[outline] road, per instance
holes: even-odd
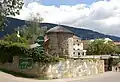
[[[72,81],[68,81],[71,82],[120,82],[120,72],[107,72],[109,73],[105,73],[100,75],[84,78],[86,79],[80,79]]]
[[[24,78],[18,77],[12,76],[12,75],[1,72],[0,73],[0,82],[120,82],[120,72],[109,72],[101,74],[95,76],[91,76],[87,77],[86,75],[86,77],[78,78],[73,78],[61,79],[47,80],[39,80]]]

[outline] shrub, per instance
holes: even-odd
[[[10,61],[11,61],[14,56],[21,56],[33,58],[34,61],[37,62],[47,63],[58,62],[60,59],[57,57],[52,56],[44,53],[40,53],[40,48],[39,47],[31,49],[29,48],[27,44],[23,43],[12,43],[7,41],[1,40],[0,41],[0,61],[3,63]]]
[[[7,41],[1,40],[0,41],[0,61],[3,63],[7,62],[11,60],[12,60],[13,56],[18,55],[25,55],[28,51],[28,45],[27,45],[23,43],[12,43]]]
[[[35,48],[29,50],[29,54],[28,55],[27,53],[28,57],[34,58],[32,59],[36,62],[47,63],[58,62],[60,59],[57,57],[55,57],[51,55],[45,54],[46,53],[42,54],[40,52],[39,47]]]
[[[7,41],[13,43],[23,43],[27,44],[28,43],[27,40],[22,37],[17,37],[17,35],[18,34],[14,33],[10,35],[6,35],[4,38],[4,41]]]

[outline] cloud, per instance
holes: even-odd
[[[34,2],[38,3],[42,3],[44,1],[42,0],[23,0],[24,2],[24,6],[26,6],[31,3]]]
[[[47,6],[40,4],[39,0],[35,0],[35,2],[32,1],[32,0],[29,2],[26,1],[27,5],[25,5],[21,11],[20,15],[15,17],[17,18],[27,20],[30,18],[30,13],[34,13],[32,14],[36,15],[34,14],[38,13],[44,18],[44,22],[53,23],[58,23],[70,26],[74,26],[80,28],[85,28],[100,32],[106,34],[114,35],[119,36],[120,36],[120,4],[119,6],[120,0],[107,0],[95,2],[90,5],[84,4],[78,4],[73,6],[63,5],[59,6],[61,7],[51,6]]]

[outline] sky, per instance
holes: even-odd
[[[24,4],[25,3],[22,10],[20,11],[20,15],[15,16],[15,18],[16,18],[24,20],[28,20],[31,18],[31,14],[38,17],[37,15],[41,16],[44,20],[43,22],[52,23],[59,24],[57,23],[69,26],[73,26],[77,28],[81,28],[93,30],[98,32],[111,35],[120,36],[120,0],[24,0]]]
[[[83,4],[81,3],[88,4],[92,4],[94,2],[101,1],[103,0],[24,0],[26,5],[27,4],[28,4],[32,2],[37,2],[41,4],[49,6],[54,5],[58,7],[61,5],[70,5]]]

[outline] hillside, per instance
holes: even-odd
[[[113,36],[109,35],[107,35],[97,32],[90,30],[80,28],[76,28],[68,26],[60,25],[63,26],[68,29],[75,33],[75,35],[79,36],[81,39],[86,40],[100,38],[109,38],[115,41],[120,41],[120,37]],[[13,18],[8,18],[7,26],[5,27],[4,31],[0,32],[0,38],[3,38],[5,36],[3,35],[14,33],[12,32],[16,32],[13,30],[19,26],[20,27],[26,24],[24,20],[21,20]],[[51,27],[57,26],[57,24],[47,23],[43,23],[39,24],[43,27],[45,26],[49,28],[47,29],[53,28]]]

